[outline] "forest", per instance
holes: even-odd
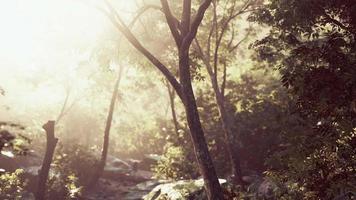
[[[43,0],[0,0],[0,200],[351,200],[356,199],[356,0]]]

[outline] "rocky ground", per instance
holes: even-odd
[[[157,180],[151,179],[151,173],[146,171],[139,171],[135,174],[129,174],[125,177],[123,176],[115,178],[113,176],[109,177],[105,176],[101,178],[96,188],[89,193],[85,198],[91,200],[154,200],[159,199],[180,200],[187,199],[202,200],[206,199],[203,190],[203,179],[191,180],[168,181],[162,180]],[[252,193],[248,194],[248,197],[253,198],[258,197],[262,199],[273,199],[273,192],[277,187],[272,181],[263,178],[256,180],[250,185],[249,189]],[[219,179],[226,191],[233,185],[227,183],[225,179]],[[226,198],[228,199],[233,198],[228,192]]]
[[[103,173],[96,186],[85,194],[83,199],[88,200],[145,200],[168,199],[172,200],[193,199],[198,200],[205,199],[203,192],[203,183],[202,179],[192,180],[167,181],[165,180],[156,180],[152,178],[153,174],[148,169],[141,166],[137,166],[137,161],[124,161],[117,158],[109,157],[108,161]],[[253,196],[257,196],[269,199],[273,196],[273,191],[279,187],[271,181],[257,175],[255,176],[247,176],[245,181],[250,182],[249,190],[251,190]],[[24,168],[26,173],[31,175],[36,176],[40,167],[30,162],[29,167]],[[226,187],[226,180],[220,179],[221,183]],[[25,199],[34,199],[33,195]]]
[[[138,200],[143,199],[143,197],[149,193],[154,187],[160,183],[160,182],[151,179],[153,173],[146,171],[138,170],[137,172],[124,175],[125,174],[107,174],[102,177],[99,181],[96,187],[85,196],[85,199],[92,200]]]

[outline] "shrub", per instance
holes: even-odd
[[[189,179],[193,178],[197,176],[197,169],[195,165],[194,161],[187,159],[187,154],[182,147],[180,147],[168,145],[165,152],[157,163],[152,169],[155,174],[156,178],[171,179],[177,180],[182,179]]]
[[[5,199],[18,200],[23,199],[24,189],[26,185],[26,181],[24,179],[22,175],[24,171],[19,169],[12,173],[5,173],[1,175],[0,176],[0,199],[2,199],[7,200]]]
[[[54,159],[52,168],[53,172],[48,182],[48,199],[76,199],[80,197],[82,188],[88,184],[89,180],[95,169],[94,165],[95,165],[97,161],[95,158],[94,153],[89,150],[83,146],[73,145],[67,146],[60,146],[58,149]]]

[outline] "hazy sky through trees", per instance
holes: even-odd
[[[39,104],[44,108],[54,106],[56,110],[62,104],[68,85],[81,92],[92,84],[88,80],[89,71],[95,69],[88,66],[80,70],[80,62],[90,60],[90,55],[95,47],[111,27],[109,21],[93,6],[95,2],[89,5],[90,1],[64,0],[0,0],[0,22],[1,26],[0,39],[0,74],[1,86],[6,92],[6,96],[0,99],[0,116],[10,118],[15,113],[23,115],[29,112],[37,113]],[[127,19],[130,15],[129,9],[134,8],[134,1],[122,1],[117,5],[119,9],[126,10],[123,14]],[[4,109],[4,105],[9,106],[11,111]],[[52,113],[49,117],[53,118],[56,114]]]

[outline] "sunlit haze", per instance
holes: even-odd
[[[102,6],[99,1],[65,0],[0,0],[0,22],[1,26],[0,39],[0,74],[1,86],[6,92],[5,97],[0,100],[2,104],[11,105],[12,111],[17,109],[18,113],[36,112],[39,104],[45,107],[58,104],[63,101],[66,84],[71,84],[78,88],[80,93],[89,83],[88,77],[84,76],[79,76],[76,72],[79,63],[87,60],[90,53],[107,29],[111,26],[109,22],[101,12],[99,12],[95,6]],[[134,10],[134,1],[119,1],[118,8],[123,18],[128,18]],[[10,114],[15,112],[7,112]],[[1,113],[1,117],[5,116]]]

